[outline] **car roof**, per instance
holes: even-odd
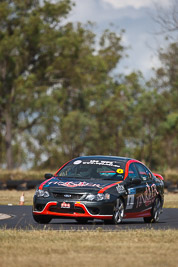
[[[96,155],[92,156],[92,155],[90,156],[83,156],[75,158],[75,161],[77,158],[77,160],[81,159],[80,160],[92,159],[90,160],[107,160],[118,161],[122,161],[126,163],[128,161],[133,159],[125,157],[111,156]]]

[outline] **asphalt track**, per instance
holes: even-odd
[[[36,223],[33,219],[32,214],[32,206],[8,206],[2,205],[0,208],[1,219],[0,220],[0,229],[20,229],[29,230],[40,229],[63,230],[89,230],[93,231],[97,229],[101,229],[105,231],[113,231],[133,229],[178,229],[178,209],[164,209],[162,214],[161,214],[159,222],[152,224],[148,224],[144,223],[142,218],[134,219],[124,220],[122,224],[118,225],[114,225],[110,224],[105,225],[102,220],[98,220],[90,221],[86,224],[78,224],[75,220],[71,219],[72,220],[66,219],[53,219],[50,223],[45,225]],[[2,214],[12,215],[10,218],[3,217]]]

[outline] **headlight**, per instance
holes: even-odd
[[[110,194],[106,193],[106,194],[99,193],[96,195],[92,194],[88,194],[85,198],[86,200],[93,201],[99,201],[106,200],[110,199]]]
[[[37,189],[35,193],[36,196],[38,197],[42,197],[46,198],[50,196],[48,191],[44,191],[44,190]]]

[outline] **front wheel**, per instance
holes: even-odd
[[[34,215],[33,213],[33,218],[37,223],[44,224],[48,224],[52,219],[50,216],[46,215]]]
[[[154,202],[153,205],[151,213],[151,216],[149,217],[144,217],[144,222],[147,223],[154,223],[159,221],[159,217],[162,209],[161,206],[161,202],[159,197],[157,197]]]
[[[114,207],[113,214],[112,222],[115,224],[119,224],[122,223],[122,220],[124,216],[124,203],[122,199],[120,198],[118,198]]]

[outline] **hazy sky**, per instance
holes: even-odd
[[[71,12],[68,19],[74,22],[78,21],[85,23],[91,21],[96,23],[94,29],[97,34],[101,33],[103,29],[110,27],[114,31],[119,33],[121,29],[125,29],[126,31],[123,37],[123,43],[128,47],[130,47],[127,52],[129,58],[123,60],[119,65],[117,69],[119,73],[128,73],[135,70],[141,70],[147,78],[151,75],[150,71],[152,67],[158,66],[159,62],[156,53],[156,49],[160,44],[162,39],[154,34],[155,32],[156,25],[151,16],[154,14],[155,6],[155,2],[163,8],[166,9],[170,6],[170,0],[158,0],[154,2],[154,0],[73,0],[76,4],[76,5]],[[112,22],[113,26],[109,26]]]

